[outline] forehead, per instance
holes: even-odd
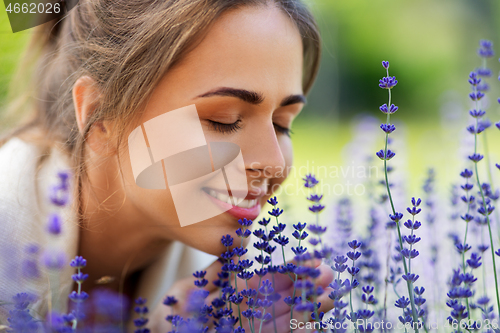
[[[243,7],[226,12],[212,25],[202,41],[173,68],[166,76],[165,80],[176,85],[176,90],[195,90],[201,93],[215,86],[227,86],[262,91],[265,95],[276,94],[276,98],[280,98],[284,95],[302,92],[302,40],[298,29],[290,18],[279,8],[271,6],[263,6]]]

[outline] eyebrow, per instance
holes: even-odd
[[[235,97],[243,101],[254,105],[258,105],[264,101],[264,96],[260,93],[254,91],[250,91],[243,89],[239,89],[227,87],[220,87],[207,92],[197,96],[199,98],[209,97],[216,96],[226,96]],[[280,106],[281,107],[297,103],[302,103],[306,104],[306,97],[300,93],[295,95],[290,95],[286,97],[281,101]]]

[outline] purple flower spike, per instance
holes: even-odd
[[[68,296],[72,301],[77,303],[85,301],[89,296],[86,292],[82,291],[81,293],[77,293],[76,291],[72,291],[70,295]]]
[[[66,265],[67,259],[65,254],[61,252],[53,252],[45,251],[42,255],[41,259],[44,266],[50,269],[54,269],[57,270],[62,268]]]
[[[479,134],[483,132],[485,128],[480,125],[479,124],[477,128],[473,125],[469,125],[471,126],[467,127],[467,131],[472,134]]]
[[[387,156],[385,156],[385,154],[384,150],[381,150],[376,153],[377,157],[378,157],[382,160],[388,160],[392,159],[395,155],[395,153],[390,150],[387,150]]]
[[[13,295],[14,307],[18,310],[24,310],[28,308],[28,305],[36,300],[36,295],[32,294],[24,293],[19,293],[14,296]]]
[[[500,122],[499,122],[495,124],[498,129],[500,129]],[[499,98],[499,100],[500,100],[500,99]]]
[[[61,182],[61,188],[64,190],[68,190],[69,186],[69,178],[70,176],[69,172],[63,171],[59,172],[58,171],[58,176]]]
[[[303,180],[305,182],[304,186],[307,188],[312,188],[320,182],[315,178],[315,176],[311,174],[307,174]]]
[[[272,211],[267,212],[272,216],[278,217],[283,213],[283,209],[275,208],[273,208]]]
[[[476,154],[476,153],[474,154],[469,156],[469,159],[474,162],[476,163],[482,160],[484,156],[480,154]]]
[[[275,206],[279,203],[278,202],[276,197],[274,197],[267,200],[267,201],[270,205]]]
[[[320,204],[316,204],[314,205],[309,207],[309,210],[314,213],[318,213],[322,211],[322,210],[326,207]]]
[[[265,296],[269,296],[270,295],[274,292],[274,288],[272,286],[272,282],[270,282],[267,278],[266,280],[262,282],[262,286],[259,289],[260,293]]]
[[[478,68],[476,71],[478,76],[487,77],[491,77],[492,73],[491,69],[487,68]]]
[[[469,74],[469,78],[468,82],[473,86],[477,86],[482,81],[480,77],[479,79],[476,72],[472,72]]]
[[[405,308],[410,304],[410,300],[404,296],[402,297],[396,301],[395,305],[396,307],[404,309]]]
[[[380,127],[385,133],[389,134],[393,132],[396,128],[395,129],[395,125],[391,124],[381,124]]]
[[[74,259],[70,262],[70,266],[73,267],[78,268],[82,268],[86,266],[86,261],[83,257],[79,256],[76,256],[75,259]]]
[[[88,274],[84,274],[80,272],[81,273],[74,274],[72,275],[72,279],[76,282],[83,282],[88,278]]]
[[[469,96],[470,97],[472,101],[477,101],[481,100],[485,95],[481,92],[479,91],[476,93],[470,93]]]
[[[500,171],[500,164],[496,164],[496,166]]]
[[[249,219],[245,218],[241,219],[239,219],[238,222],[241,226],[243,226],[247,227],[251,225],[252,225],[253,221]]]
[[[460,176],[464,178],[468,178],[472,177],[473,173],[471,170],[465,169],[464,171],[460,173]]]
[[[306,199],[313,202],[319,203],[323,196],[323,195],[312,194]]]
[[[494,52],[492,48],[493,43],[491,41],[487,40],[481,40],[480,43],[480,47],[478,50],[478,55],[481,57],[485,58],[489,58],[494,56]]]
[[[402,219],[403,215],[402,213],[395,212],[397,213],[395,215],[389,214],[390,219],[395,222],[399,222]]]
[[[172,306],[178,303],[177,299],[173,296],[167,296],[163,302],[164,305],[168,306]]]
[[[389,61],[382,61],[382,66],[386,69],[390,68],[389,67]]]
[[[393,77],[383,77],[383,78],[379,80],[379,87],[383,89],[391,89],[395,86],[397,85],[398,81],[397,81],[395,76],[391,76]]]
[[[420,276],[412,273],[408,273],[410,274],[404,274],[403,273],[402,278],[406,281],[416,282],[419,277]]]
[[[147,301],[147,299],[140,297],[136,299],[135,302],[138,305],[145,305]]]
[[[398,107],[393,104],[392,103],[390,107],[387,106],[387,104],[383,104],[383,105],[379,107],[380,111],[384,113],[385,114],[391,114],[395,113],[398,109]]]
[[[68,203],[69,199],[69,195],[68,191],[64,189],[59,185],[57,186],[52,186],[50,190],[49,197],[52,203],[56,206],[62,207],[66,205]]]
[[[350,242],[348,242],[348,246],[352,249],[354,250],[362,246],[362,242],[356,241],[358,240],[354,240]]]
[[[61,232],[61,223],[62,225],[61,219],[59,215],[54,213],[49,216],[48,226],[47,227],[49,233],[53,235],[59,235]]]
[[[233,245],[233,239],[229,234],[225,236],[224,235],[221,239],[221,242],[224,246],[229,247]]]
[[[472,109],[474,110],[470,110],[469,113],[473,118],[479,118],[485,115],[485,111],[481,110]]]

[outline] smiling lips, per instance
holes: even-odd
[[[257,196],[249,195],[244,199],[235,195],[231,196],[224,194],[213,189],[205,188],[204,187],[204,191],[212,201],[221,208],[228,211],[226,212],[239,219],[247,218],[253,220],[257,218],[260,213],[261,207],[259,199],[262,195]]]

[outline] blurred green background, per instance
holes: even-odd
[[[345,165],[352,162],[343,149],[360,132],[354,128],[363,113],[384,120],[377,107],[387,101],[387,92],[378,88],[378,79],[385,75],[381,60],[390,60],[390,73],[398,78],[399,83],[393,92],[393,102],[401,108],[392,119],[405,125],[396,131],[395,138],[403,141],[404,156],[405,162],[402,166],[408,174],[405,180],[410,191],[418,192],[429,166],[435,167],[444,192],[449,183],[457,179],[457,172],[465,165],[458,152],[462,145],[463,130],[470,121],[466,113],[469,108],[467,75],[482,63],[476,52],[480,39],[490,39],[496,47],[500,45],[500,2],[496,0],[380,0],[376,1],[356,0],[343,1],[333,0],[306,0],[316,17],[322,33],[323,51],[320,73],[308,100],[308,104],[294,124],[295,165],[300,166],[313,162],[317,165]],[[13,34],[10,29],[4,4],[0,3],[0,105],[4,105],[9,83],[23,48],[30,34],[30,30]],[[492,102],[500,95],[500,83],[496,80],[500,66],[497,55],[487,63],[495,75],[490,79]],[[500,133],[493,130],[489,137],[492,160],[497,157],[500,143]],[[499,106],[495,101],[489,108],[490,119],[496,123],[500,118]],[[383,133],[379,131],[379,140],[376,150],[382,148]],[[289,182],[297,184],[301,174],[290,177]],[[338,179],[324,180],[333,183],[342,181]]]

